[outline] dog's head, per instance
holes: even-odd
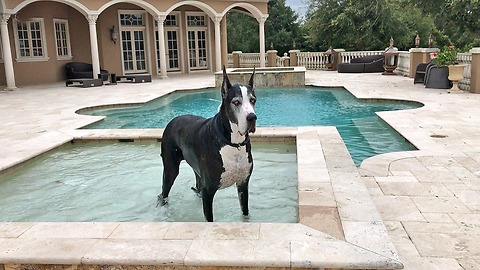
[[[256,97],[254,91],[254,82],[255,68],[248,85],[236,84],[232,86],[228,79],[225,67],[223,68],[223,81],[221,89],[222,97],[222,108],[224,109],[231,126],[232,131],[233,133],[237,132],[242,136],[246,135],[249,132],[254,133],[256,129],[256,121],[257,117],[254,111],[256,101]]]

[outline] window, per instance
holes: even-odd
[[[68,20],[54,19],[55,37],[56,45],[57,59],[62,60],[67,60],[72,59],[71,50],[69,35]]]
[[[191,15],[187,16],[187,26],[191,27],[194,26],[205,26],[205,16],[201,15]]]
[[[44,31],[44,26],[43,19],[33,19],[29,21],[17,21],[14,23],[15,33],[15,37],[17,57],[17,61],[21,62],[24,61],[48,61]]]
[[[164,23],[165,26],[177,26],[177,16],[175,15],[167,15]]]
[[[120,14],[120,24],[123,26],[144,26],[144,15],[142,14]]]

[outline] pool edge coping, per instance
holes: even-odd
[[[301,201],[306,201],[305,205],[315,207],[329,207],[318,201],[303,198],[319,195],[308,186],[319,184],[331,185],[336,206],[346,242],[306,226],[293,224],[292,229],[304,228],[287,239],[277,241],[275,246],[270,246],[272,250],[276,250],[275,255],[265,249],[265,254],[244,254],[235,260],[224,260],[216,257],[217,266],[253,266],[342,268],[346,269],[369,268],[397,269],[403,267],[381,218],[339,134],[335,127],[300,127],[296,128],[259,128],[257,133],[252,136],[254,140],[260,138],[279,140],[295,137],[297,144],[297,157],[299,192],[299,209]],[[188,243],[181,242],[189,247],[184,252],[183,259],[177,260],[175,265],[193,266],[212,265],[215,261],[195,261],[194,258],[204,251],[204,241],[221,240],[244,251],[247,246],[263,246],[267,244],[262,238],[260,231],[255,239],[221,239],[227,237],[216,235],[217,239],[187,239]],[[113,140],[127,137],[133,139],[142,140],[157,139],[163,130],[80,130],[62,131],[64,135],[73,140]],[[0,263],[31,264],[37,263],[48,264],[107,264],[115,261],[95,259],[84,252],[75,256],[64,254],[65,258],[47,258],[43,257],[27,258],[19,253],[16,258],[13,251],[6,256],[5,245],[0,242]],[[143,223],[115,223],[115,228],[105,237],[68,238],[40,237],[50,234],[48,231],[40,232],[33,237],[37,241],[50,241],[54,249],[61,249],[63,245],[59,239],[68,239],[64,242],[82,239],[89,251],[102,246],[113,248],[118,245],[138,245],[147,239],[124,239],[115,243],[110,237],[121,224],[139,225]],[[19,246],[9,246],[6,250],[23,250],[22,254],[35,254],[25,243],[25,239],[32,240],[27,236],[38,228],[50,223],[0,223],[2,237],[12,244],[17,240]],[[134,264],[170,264],[166,258],[145,258],[136,260]],[[335,254],[345,254],[345,258],[340,259],[334,256],[318,256],[322,250],[333,250]],[[201,223],[207,226],[230,226],[242,228],[242,223]],[[23,227],[18,235],[4,237],[11,227]],[[267,226],[267,223],[252,223],[245,226]],[[304,236],[317,235],[313,241],[306,241]],[[76,223],[65,223],[63,230],[68,230],[68,226]],[[270,226],[290,226],[282,224],[270,224]],[[100,223],[81,223],[88,228],[90,224]],[[189,250],[193,247],[203,247],[198,250]],[[128,264],[129,260],[125,260],[118,264]],[[321,241],[317,239],[319,235],[323,235]],[[309,223],[301,220],[298,224]],[[103,258],[109,253],[101,255],[96,254]],[[256,260],[246,260],[250,256]],[[173,241],[174,239],[164,240],[159,241]],[[51,252],[58,255],[62,252]]]

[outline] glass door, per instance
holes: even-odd
[[[186,14],[187,28],[187,33],[188,55],[189,59],[188,60],[190,70],[208,69],[208,47],[207,36],[208,26],[207,28],[208,17],[203,13],[191,12]]]
[[[125,73],[139,73],[147,71],[146,62],[145,34],[145,30],[122,30],[121,35],[122,39],[123,62]]]
[[[134,73],[143,73],[147,72],[147,59],[146,34],[146,29],[145,25],[146,16],[143,11],[132,11],[126,12],[119,13],[121,40],[122,57],[124,72],[125,74]]]
[[[204,30],[194,30],[192,31],[188,31],[188,41],[189,59],[190,69],[204,69],[208,68],[207,50],[206,31]]]
[[[180,70],[179,59],[179,51],[178,30],[166,30],[166,40],[167,60],[168,65],[167,67],[168,71],[176,71]]]

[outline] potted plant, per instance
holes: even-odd
[[[463,79],[463,70],[466,65],[462,65],[458,64],[456,56],[457,56],[457,49],[453,46],[446,46],[438,53],[433,53],[434,60],[432,60],[436,65],[437,67],[442,66],[447,66],[449,70],[449,74],[448,79],[452,81],[453,83],[452,91],[459,91],[458,84],[459,80]]]

